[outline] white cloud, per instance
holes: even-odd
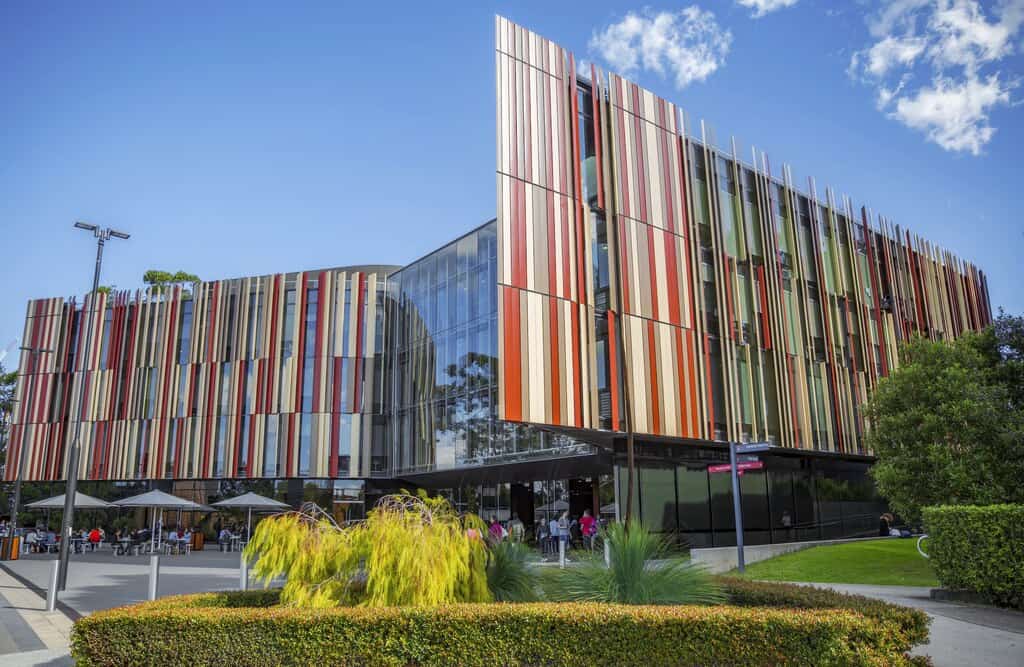
[[[939,78],[929,86],[920,88],[913,96],[898,97],[890,115],[898,119],[909,127],[925,132],[929,140],[950,151],[968,151],[977,156],[997,131],[989,123],[988,115],[991,108],[1010,102],[1009,92],[997,76],[993,75],[983,80],[971,76],[962,82]]]
[[[753,10],[752,17],[756,18],[760,18],[774,11],[796,5],[799,0],[735,0],[740,5]]]
[[[863,65],[865,70],[872,75],[879,77],[883,76],[892,68],[898,66],[909,66],[920,56],[928,44],[925,39],[914,37],[900,37],[887,36],[868,49],[866,53],[860,55],[867,59]]]
[[[877,108],[911,128],[923,132],[928,139],[947,150],[969,152],[978,156],[997,131],[990,123],[990,112],[999,107],[1013,104],[1010,93],[1017,86],[1015,74],[1003,70],[1004,60],[1020,48],[1017,37],[1024,23],[1024,0],[998,0],[987,12],[977,0],[882,0],[876,12],[868,18],[868,26],[874,43],[852,54],[848,71],[851,77],[875,88]]]
[[[589,43],[590,50],[600,56],[613,68],[625,75],[633,75],[642,69],[655,72],[664,77],[671,75],[677,88],[681,89],[695,81],[702,81],[724,65],[732,40],[731,32],[720,28],[713,13],[695,6],[690,6],[678,12],[655,12],[645,9],[641,13],[629,12],[622,20],[594,33]]]

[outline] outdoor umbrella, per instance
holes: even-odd
[[[246,538],[251,540],[251,518],[253,510],[267,512],[292,509],[290,505],[252,492],[248,492],[239,496],[213,503],[214,507],[230,509],[247,509],[247,527]]]
[[[536,508],[536,511],[546,511],[563,512],[569,510],[569,503],[563,500],[556,500],[551,503],[546,504]]]
[[[176,509],[192,511],[202,511],[202,506],[192,501],[174,496],[158,490],[154,490],[145,493],[116,501],[112,504],[119,507],[138,508],[149,508],[153,509],[151,540],[151,549],[155,551],[157,539],[156,530],[156,510],[160,510],[162,516],[163,509]]]
[[[88,495],[76,491],[74,506],[77,509],[104,509],[113,507],[112,504]],[[61,494],[56,496],[42,500],[27,504],[26,507],[30,509],[41,509],[45,510],[54,509],[63,509],[65,502],[65,494]]]

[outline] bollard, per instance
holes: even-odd
[[[606,538],[603,542],[604,559],[606,567],[610,568],[610,548],[609,543]]]
[[[59,574],[59,559],[52,562],[49,585],[46,601],[46,612],[55,612],[57,601],[57,593]]]
[[[565,550],[566,546],[566,541],[560,538],[559,539],[559,567],[564,569],[566,560]]]
[[[157,598],[159,573],[159,566],[160,556],[153,554],[150,559],[149,587],[148,590],[148,600],[152,601]]]
[[[246,556],[244,550],[240,556],[240,590],[244,591],[248,590],[249,578],[248,565]]]

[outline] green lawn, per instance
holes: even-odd
[[[924,586],[938,586],[938,582],[927,560],[920,556],[916,549],[916,539],[883,539],[815,547],[777,557],[747,566],[744,578],[779,581]]]

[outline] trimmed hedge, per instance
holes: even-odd
[[[941,584],[948,589],[976,591],[996,604],[1024,609],[1024,505],[1003,504],[984,506],[945,506],[925,508],[923,514],[925,529],[929,536],[927,547],[931,563]]]
[[[754,581],[729,577],[718,577],[730,603],[737,606],[800,609],[813,609],[832,608],[853,611],[901,633],[906,650],[928,641],[931,618],[922,611],[863,596],[841,593],[834,590],[802,585]]]
[[[893,665],[918,663],[904,656],[913,642],[895,617],[853,611],[861,602],[828,598],[850,608],[808,609],[814,600],[802,592],[789,592],[791,604],[785,603],[785,584],[752,589],[745,584],[730,589],[736,600],[780,602],[780,609],[730,606],[639,606],[596,604],[484,604],[435,607],[302,609],[276,606],[275,592],[222,593],[181,596],[95,613],[76,622],[72,635],[72,653],[79,665],[132,665],[229,664],[233,667],[318,664],[357,665],[645,665],[748,664]]]

